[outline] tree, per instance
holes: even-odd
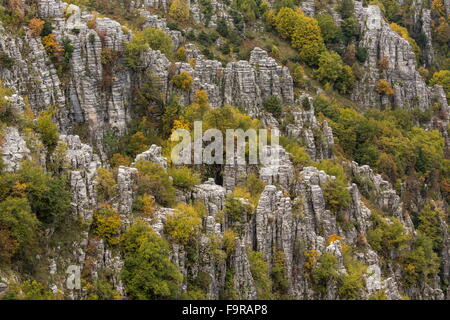
[[[175,87],[179,88],[183,90],[189,90],[192,88],[192,84],[193,80],[191,75],[187,72],[183,72],[179,74],[174,76],[173,75],[172,82]]]
[[[318,79],[323,83],[330,82],[328,83],[333,84],[337,80],[341,73],[343,68],[342,64],[342,60],[340,56],[336,52],[332,51],[326,51],[321,54],[319,60],[318,64],[319,68],[315,72]]]
[[[121,238],[119,236],[122,224],[120,218],[120,214],[109,205],[102,205],[99,209],[95,210],[93,216],[93,222],[92,226],[96,234],[105,240],[108,244],[112,245],[116,245],[120,242]]]
[[[443,88],[448,100],[450,101],[450,71],[448,70],[441,70],[439,71],[434,73],[432,79],[431,78],[431,83],[435,85],[441,85]]]
[[[295,24],[294,32],[292,35],[292,46],[299,50],[299,55],[302,60],[309,65],[313,65],[317,64],[320,53],[325,50],[325,48],[319,25],[314,18],[302,16],[298,23]]]
[[[375,90],[377,92],[382,95],[392,95],[396,92],[394,90],[386,80],[381,80],[378,80]]]
[[[299,12],[287,7],[282,7],[278,12],[275,18],[276,30],[280,33],[283,38],[290,39],[294,33],[297,21],[301,18],[302,14]]]
[[[332,44],[337,43],[340,39],[341,35],[341,31],[339,27],[335,23],[332,15],[330,14],[319,14],[316,18],[320,27],[321,31],[324,41],[328,44]]]
[[[186,190],[192,190],[193,187],[199,184],[200,184],[200,179],[197,174],[193,172],[188,167],[185,167],[181,168],[173,168],[168,170],[168,174],[173,178],[173,185],[176,187]]]
[[[343,20],[351,17],[354,15],[354,4],[353,0],[342,0],[338,8],[338,12],[339,12]]]
[[[350,194],[348,190],[347,186],[340,181],[336,180],[330,180],[324,187],[324,196],[326,201],[326,205],[327,209],[335,213],[346,209],[350,206],[351,198]]]
[[[357,19],[353,17],[346,18],[348,19],[343,20],[341,27],[343,36],[344,37],[345,43],[350,43],[350,42],[358,40],[359,36],[359,25]]]
[[[96,185],[96,189],[98,197],[101,202],[107,202],[113,198],[116,194],[116,190],[117,184],[112,172],[112,171],[108,170],[104,168],[99,168],[97,171]]]
[[[124,255],[124,266],[122,272],[122,278],[127,288],[127,292],[131,298],[139,300],[172,299],[178,298],[182,276],[177,268],[169,259],[170,253],[168,243],[152,230],[148,225],[143,222],[138,221],[131,226],[123,235],[123,240],[122,251]]]
[[[58,127],[52,120],[52,113],[47,111],[42,113],[37,120],[36,130],[40,135],[41,140],[47,148],[49,154],[51,154],[57,146],[59,139]]]
[[[269,98],[264,101],[264,106],[265,110],[272,114],[275,118],[277,118],[281,116],[282,110],[282,106],[280,98],[276,95],[271,95]]]
[[[39,228],[39,222],[36,217],[31,211],[30,204],[26,198],[17,198],[9,197],[0,203],[0,231],[2,231],[3,242],[0,245],[8,251],[7,255],[11,255],[15,253],[16,247],[20,250],[26,250],[34,246]]]
[[[175,188],[173,187],[173,183],[166,172],[162,167],[157,164],[144,160],[140,160],[135,166],[139,171],[138,181],[137,185],[138,193],[142,195],[148,193],[154,196],[158,203],[165,205],[171,205],[175,200]]]
[[[197,210],[195,207],[182,203],[179,203],[175,208],[175,213],[167,217],[164,227],[165,232],[169,235],[172,240],[181,245],[186,246],[193,243],[197,238],[202,226],[202,220],[201,218],[202,212]]]
[[[331,51],[326,51],[321,54],[318,62],[319,68],[315,71],[318,79],[323,83],[329,83],[333,85],[339,92],[344,93],[348,93],[353,87],[355,82],[355,78],[351,69],[349,66],[343,64],[341,57],[335,52]]]
[[[182,22],[186,22],[189,20],[190,14],[189,2],[186,0],[173,0],[170,6],[169,11],[169,16],[178,21]]]
[[[42,32],[44,27],[45,21],[42,20],[38,18],[34,18],[30,20],[29,25],[30,32],[33,37],[37,37],[41,35]]]

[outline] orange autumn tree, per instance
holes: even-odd
[[[45,49],[48,54],[53,57],[57,58],[61,56],[63,52],[63,49],[56,39],[56,35],[52,33],[42,38],[42,42]]]
[[[41,34],[44,27],[45,22],[42,20],[38,18],[34,18],[30,20],[29,25],[30,33],[32,37],[37,37]]]
[[[390,86],[389,82],[385,80],[379,80],[377,83],[375,91],[379,93],[379,94],[386,95],[392,95],[395,93],[394,89]]]

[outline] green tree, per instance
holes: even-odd
[[[447,98],[450,102],[450,71],[448,70],[441,70],[439,71],[434,73],[430,83],[434,84],[441,85],[446,93]]]
[[[136,222],[124,233],[122,250],[124,255],[124,267],[122,273],[122,278],[126,286],[127,292],[131,298],[138,300],[173,299],[178,297],[180,290],[180,285],[182,280],[182,276],[176,266],[170,261],[169,256],[170,252],[168,243],[157,234],[147,225],[143,222]]]
[[[340,39],[341,35],[341,31],[339,27],[335,23],[332,15],[330,14],[319,14],[316,18],[320,27],[323,38],[325,42],[325,43],[330,44],[338,43]]]
[[[40,135],[42,141],[47,148],[50,155],[56,147],[58,143],[59,137],[58,128],[52,120],[52,112],[43,112],[37,119],[36,130]]]
[[[19,198],[9,197],[0,203],[0,230],[7,230],[9,235],[17,242],[19,250],[27,250],[34,246],[36,241],[40,224],[35,215],[31,211],[30,204],[26,198]],[[3,242],[0,246],[4,245]]]
[[[178,188],[186,190],[192,190],[194,186],[199,185],[200,183],[200,179],[196,173],[192,172],[191,168],[186,167],[182,167],[184,168],[172,168],[168,170],[168,174],[173,178],[173,185]]]
[[[175,200],[175,189],[172,182],[167,173],[162,167],[157,164],[145,160],[141,160],[134,166],[138,169],[139,173],[138,181],[137,185],[138,193],[142,195],[148,193],[154,196],[158,203],[165,205],[171,205]]]
[[[265,110],[272,114],[275,118],[277,118],[281,116],[282,110],[282,104],[280,98],[276,95],[272,95],[264,101],[264,106]]]

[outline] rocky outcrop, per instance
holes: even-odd
[[[149,150],[148,150],[141,154],[137,155],[133,164],[131,165],[133,166],[138,162],[141,160],[149,161],[159,165],[166,170],[167,168],[167,159],[165,158],[161,155],[162,151],[162,148],[158,146],[154,145],[152,145]]]
[[[92,147],[82,143],[79,137],[70,135],[69,136],[61,135],[60,140],[67,145],[66,157],[70,165],[70,182],[72,197],[72,210],[73,214],[87,221],[91,220],[92,218],[93,211],[97,205],[96,192],[95,188],[96,184],[95,180],[98,168],[102,167],[98,156],[93,151]]]
[[[286,128],[285,130],[287,135],[292,138],[301,140],[305,145],[309,156],[315,161],[319,161],[325,159],[333,158],[334,139],[332,130],[329,126],[327,121],[325,120],[321,123],[316,119],[312,96],[307,95],[303,95],[297,100],[298,107],[293,107],[291,112],[285,117],[289,117],[289,119],[285,118]],[[300,107],[301,104],[304,107]],[[310,108],[307,111],[306,108]]]
[[[4,141],[0,148],[2,155],[3,163],[5,167],[5,171],[10,172],[14,172],[20,169],[20,163],[24,160],[30,159],[30,151],[27,146],[26,143],[15,127],[8,127],[5,131]]]
[[[259,173],[262,180],[267,184],[279,184],[287,189],[293,181],[294,171],[292,163],[290,159],[290,155],[280,146],[264,146],[262,152],[264,161]]]
[[[204,89],[208,95],[210,104],[214,107],[219,107],[227,105],[242,106],[252,116],[258,117],[262,114],[263,102],[272,95],[278,96],[282,102],[288,105],[294,103],[293,90],[293,81],[288,69],[277,64],[274,59],[269,57],[266,51],[256,47],[251,53],[249,61],[230,62],[224,69],[219,61],[211,60],[204,60],[202,56],[193,56],[197,59],[194,67],[184,63],[177,63],[178,73],[187,72],[191,74],[194,80],[193,89],[189,92],[179,92],[182,96],[181,102],[186,104],[192,101],[195,90]]]
[[[378,6],[370,5],[364,8],[361,3],[356,1],[355,4],[355,11],[360,23],[362,34],[362,38],[359,44],[367,49],[367,59],[364,65],[364,74],[357,84],[351,98],[367,107],[376,107],[379,105],[387,105],[391,104],[398,108],[409,109],[418,108],[422,110],[430,109],[432,105],[431,100],[431,89],[428,88],[424,80],[417,70],[417,64],[416,57],[410,44],[393,30],[385,20]],[[386,80],[395,92],[392,96],[382,93],[376,91],[379,80]]]

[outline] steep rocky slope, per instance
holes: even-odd
[[[296,91],[293,77],[287,66],[282,65],[260,47],[253,47],[247,60],[224,62],[207,58],[196,45],[185,39],[186,33],[168,28],[165,19],[157,16],[156,12],[168,12],[170,5],[167,1],[133,1],[133,7],[140,10],[145,26],[164,30],[173,39],[174,49],[185,48],[187,59],[174,62],[160,51],[148,48],[141,56],[142,66],[138,71],[127,66],[127,44],[133,37],[133,31],[111,18],[101,16],[57,0],[38,0],[36,16],[51,23],[58,43],[70,40],[72,50],[67,69],[59,69],[49,55],[40,37],[34,37],[26,26],[24,34],[12,33],[5,27],[0,29],[0,51],[16,61],[11,68],[1,68],[0,75],[4,87],[12,89],[8,104],[21,116],[53,108],[60,135],[57,144],[64,151],[61,160],[45,146],[44,135],[27,131],[23,120],[7,124],[0,140],[4,171],[20,174],[22,160],[34,160],[49,171],[53,163],[61,161],[60,176],[66,175],[70,192],[70,230],[64,240],[50,241],[55,234],[66,232],[50,226],[42,233],[48,242],[38,259],[45,276],[38,278],[60,298],[85,299],[93,297],[89,285],[99,279],[107,281],[115,297],[130,298],[123,276],[125,252],[96,233],[95,213],[106,203],[120,215],[120,235],[124,234],[139,218],[169,243],[170,259],[183,277],[178,298],[200,286],[206,299],[234,298],[245,299],[267,298],[324,299],[448,299],[448,281],[450,270],[450,241],[445,213],[438,217],[439,247],[439,273],[412,273],[419,281],[405,281],[406,266],[413,266],[420,231],[410,212],[404,208],[406,182],[399,188],[367,166],[345,159],[333,134],[333,123],[319,115],[313,94],[324,93],[320,88]],[[287,146],[279,147],[282,161],[258,166],[224,165],[219,174],[208,171],[202,182],[189,189],[177,188],[176,199],[187,204],[202,203],[205,210],[194,244],[177,242],[168,235],[168,222],[180,209],[157,203],[151,216],[136,215],[136,203],[141,200],[139,163],[148,162],[169,173],[172,165],[161,147],[153,144],[127,164],[113,165],[105,141],[110,134],[125,136],[138,113],[134,101],[136,87],[149,71],[152,75],[164,107],[175,94],[183,107],[197,103],[197,92],[206,91],[209,105],[214,109],[233,104],[268,128],[279,128],[284,136],[301,143],[311,161],[301,166]],[[349,97],[363,109],[372,108],[383,109],[392,104],[398,109],[427,111],[433,109],[437,101],[442,112],[423,125],[427,130],[438,128],[449,149],[448,125],[450,112],[443,87],[428,85],[418,70],[415,54],[410,44],[393,30],[385,20],[379,7],[355,2],[355,12],[361,32],[359,46],[367,48],[367,59],[362,65],[363,71]],[[0,295],[16,288],[21,281],[35,279],[34,275],[0,264]],[[213,12],[209,19],[209,26],[215,28],[220,18],[233,27],[232,9],[222,1],[211,1]],[[431,195],[426,189],[422,194],[418,191],[411,197],[426,199],[416,207],[419,213],[429,201],[439,210],[445,211],[449,203],[444,194]],[[244,197],[236,192],[251,174],[263,183],[257,199]],[[66,287],[66,270],[71,265],[82,266],[83,290],[71,290]],[[343,191],[348,197],[344,206],[330,206],[329,187],[343,179]],[[277,118],[267,110],[265,101],[274,96],[289,110]],[[110,184],[112,196],[106,199],[100,190],[102,171],[111,169],[114,174]],[[186,72],[192,76],[192,84],[188,90],[178,88],[171,79]],[[379,80],[386,80],[396,92],[392,95],[383,95],[376,91]],[[191,18],[198,23],[205,19],[199,3],[191,3]],[[271,283],[269,290],[255,266],[255,261],[265,264]],[[325,163],[338,163],[343,170],[343,177],[319,165]],[[426,44],[426,59],[430,65],[434,58],[430,35]],[[313,3],[306,1],[300,4],[306,14],[315,16]],[[389,226],[401,231],[391,239],[387,239]],[[151,115],[159,122],[165,110],[158,110]],[[239,219],[231,213],[230,202],[238,207]],[[418,13],[424,22],[430,14],[427,8]],[[386,57],[387,67],[380,71],[379,62]],[[114,59],[105,62],[105,54],[112,52]],[[421,26],[428,35],[429,22]],[[206,278],[200,285],[190,280]]]

